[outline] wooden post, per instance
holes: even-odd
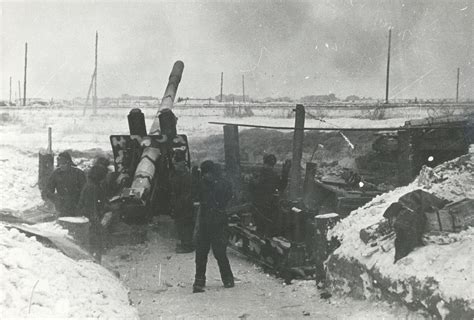
[[[50,126],[48,129],[48,146],[46,150],[40,150],[39,155],[38,185],[40,190],[43,191],[46,186],[48,180],[54,169],[54,155],[52,151],[52,129]]]
[[[460,68],[457,68],[457,78],[456,93],[456,103],[458,103],[459,91],[459,84],[460,72]]]
[[[303,105],[297,104],[295,111],[295,125],[293,143],[293,153],[291,169],[290,174],[290,199],[294,200],[298,198],[301,178],[300,168],[302,156],[304,135],[305,110]]]
[[[225,162],[225,166],[226,172],[234,174],[240,174],[240,164],[239,141],[238,126],[234,125],[226,125],[222,128],[224,128],[224,140]]]
[[[221,83],[220,90],[221,88],[220,93],[220,101],[222,104],[223,100],[223,72],[221,72]]]
[[[25,44],[25,55],[24,72],[24,82],[23,99],[23,106],[26,106],[26,97],[27,79],[27,56],[28,46],[26,42]]]
[[[9,105],[13,104],[12,103],[12,86],[11,88],[12,84],[12,78],[10,75],[9,84]]]
[[[48,127],[48,145],[47,152],[51,154],[52,154],[52,128],[50,127]]]
[[[388,46],[387,66],[386,77],[386,88],[385,103],[388,104],[389,88],[389,78],[390,64],[390,60],[391,42],[391,29],[389,29]]]
[[[234,125],[226,125],[223,127],[224,131],[224,141],[225,163],[225,170],[229,177],[231,177],[234,186],[235,194],[240,195],[240,152],[239,139],[238,126]]]
[[[97,61],[98,51],[98,33],[96,30],[95,54],[95,58],[94,85],[93,105],[93,114],[95,115],[97,112],[97,77],[98,65]]]

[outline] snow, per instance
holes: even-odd
[[[129,305],[127,291],[119,281],[108,271],[97,264],[86,261],[74,261],[56,250],[45,247],[34,238],[26,236],[15,229],[7,229],[0,225],[0,284],[0,313],[3,318],[73,318],[115,318],[138,319],[136,310]]]
[[[417,248],[406,257],[394,264],[394,247],[387,242],[393,242],[393,238],[387,240],[381,245],[390,249],[385,251],[381,249],[370,248],[359,237],[360,230],[383,220],[383,213],[391,204],[410,191],[421,189],[451,201],[455,201],[467,198],[474,198],[474,153],[470,154],[445,163],[433,169],[424,168],[418,178],[409,185],[378,196],[364,206],[354,211],[334,227],[328,234],[329,238],[335,236],[342,241],[341,246],[333,253],[344,257],[355,259],[370,269],[375,266],[386,276],[394,281],[405,280],[411,277],[415,277],[422,281],[431,278],[438,282],[440,293],[445,301],[458,298],[469,301],[470,305],[474,307],[473,273],[472,262],[474,243],[474,227],[458,233],[451,233],[443,236],[443,239],[437,239],[442,236],[430,235],[424,239],[427,245]],[[373,250],[377,250],[373,254],[366,254]]]

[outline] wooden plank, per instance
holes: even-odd
[[[9,229],[14,228],[23,233],[29,236],[35,236],[40,242],[44,242],[48,243],[52,245],[63,253],[67,256],[73,259],[78,260],[93,260],[92,256],[86,251],[69,239],[64,236],[58,235],[48,232],[37,229],[30,226],[14,224],[5,224],[5,227]]]

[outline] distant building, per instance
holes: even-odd
[[[339,99],[335,96],[336,95],[332,93],[328,95],[313,95],[305,96],[300,99],[301,102],[306,103],[328,103],[336,101],[339,101]]]

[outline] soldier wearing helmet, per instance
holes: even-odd
[[[225,214],[225,210],[228,203],[232,197],[232,189],[231,185],[221,174],[219,166],[210,160],[206,160],[201,165],[201,169],[202,179],[199,188],[199,199],[201,210],[197,218],[196,247],[196,253],[195,257],[196,269],[195,280],[193,286],[193,293],[203,292],[206,282],[206,268],[209,252],[211,248],[217,261],[221,277],[224,287],[229,288],[234,287],[234,278],[226,252],[227,244],[227,239],[225,231],[227,224],[227,218]]]
[[[76,216],[76,208],[82,188],[84,185],[86,180],[84,172],[80,169],[76,168],[69,153],[65,151],[59,154],[57,158],[57,169],[54,170],[48,181],[45,189],[43,192],[43,198],[51,200],[54,204],[57,211],[60,217],[65,216]]]

